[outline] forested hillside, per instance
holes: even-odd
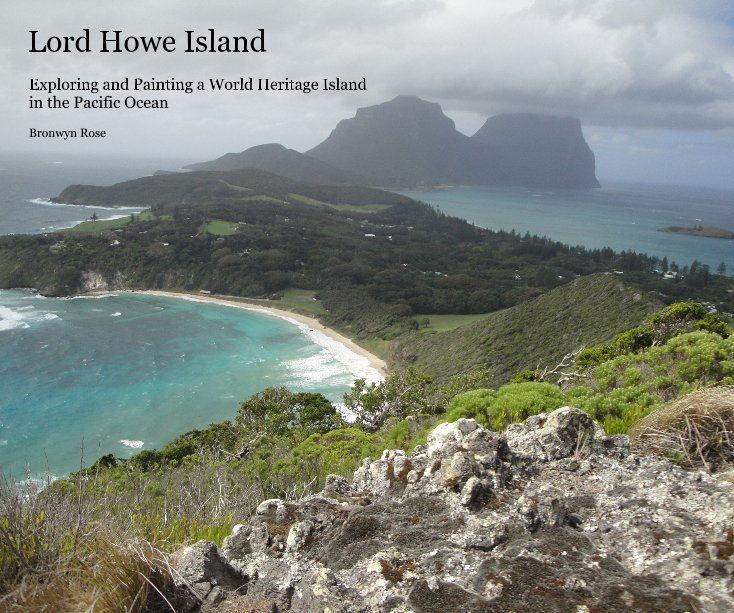
[[[89,278],[97,279],[94,287],[184,290],[276,299],[288,287],[312,291],[327,312],[324,321],[356,337],[388,340],[418,327],[425,315],[487,313],[516,305],[586,274],[617,271],[620,279],[637,284],[642,295],[654,290],[659,300],[694,298],[712,301],[721,312],[731,311],[732,279],[692,265],[679,280],[667,281],[654,272],[661,262],[643,254],[568,246],[541,237],[480,229],[460,219],[449,217],[428,206],[393,193],[362,187],[319,186],[286,179],[258,170],[248,169],[235,172],[196,172],[148,177],[107,187],[71,186],[57,199],[84,204],[151,206],[150,211],[111,222],[90,222],[68,231],[38,236],[0,237],[0,287],[34,287],[46,294],[66,295],[91,289]]]

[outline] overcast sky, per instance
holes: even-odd
[[[6,0],[0,32],[0,114],[4,149],[107,154],[175,155],[193,163],[272,141],[303,152],[325,139],[339,120],[353,116],[356,108],[384,102],[400,94],[413,94],[440,104],[461,131],[471,136],[488,116],[512,110],[578,116],[597,160],[599,178],[734,187],[734,4],[729,0],[213,0],[117,0]],[[180,93],[128,92],[139,98],[168,98],[169,110],[58,110],[29,108],[30,78],[96,81],[128,78],[192,80],[256,78],[309,80],[366,78],[367,92],[210,92]],[[185,30],[205,35],[210,27],[220,36],[252,36],[263,27],[267,53],[185,53]],[[100,53],[100,30],[123,30],[123,36],[173,36],[178,44],[175,53]],[[79,36],[84,28],[90,28],[91,53],[30,53],[30,30],[37,30],[40,42],[51,36]],[[104,141],[29,139],[30,127],[46,130],[96,129],[108,132]]]

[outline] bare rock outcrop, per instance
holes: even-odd
[[[411,455],[398,450],[385,451],[378,460],[365,459],[351,482],[332,475],[321,493],[296,502],[267,500],[247,523],[236,526],[215,557],[224,559],[242,583],[237,591],[228,593],[220,578],[213,578],[221,596],[230,596],[217,610],[288,611],[441,611],[713,611],[734,610],[734,484],[712,474],[682,470],[662,459],[632,456],[625,436],[609,436],[582,411],[566,407],[549,414],[535,416],[499,435],[467,419],[439,425]],[[211,577],[196,575],[197,583],[212,586]],[[213,545],[197,545],[212,558]]]
[[[125,288],[125,283],[120,272],[116,272],[111,278],[106,278],[101,272],[91,271],[81,271],[81,278],[80,287],[81,293],[85,293],[120,290]]]

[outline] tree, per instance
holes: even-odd
[[[489,370],[481,370],[455,376],[445,383],[436,382],[429,375],[412,368],[389,375],[384,381],[369,384],[363,379],[356,380],[352,390],[344,395],[344,406],[355,416],[357,424],[370,433],[376,431],[390,418],[403,419],[411,415],[415,416],[423,414],[434,415],[444,411],[450,399],[460,392],[486,386],[492,378]]]
[[[268,387],[241,403],[236,420],[249,437],[260,433],[273,436],[296,435],[302,439],[313,433],[324,433],[343,425],[343,420],[338,412],[328,399],[321,394],[308,392],[294,393],[284,387]]]
[[[726,275],[727,268],[725,262],[721,261],[717,267],[717,274],[722,276]]]

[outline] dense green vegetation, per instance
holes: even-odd
[[[455,397],[449,407],[447,417],[451,420],[461,417],[473,417],[486,426],[500,431],[510,423],[524,420],[529,416],[567,405],[583,409],[600,422],[609,434],[626,433],[631,426],[664,402],[691,391],[702,385],[734,384],[734,339],[730,337],[725,339],[715,333],[700,331],[680,335],[659,346],[651,347],[639,353],[627,353],[601,363],[594,368],[576,370],[577,378],[564,389],[546,382],[527,381],[507,384],[496,391],[485,389],[474,390]]]
[[[23,492],[11,484],[0,484],[0,594],[17,589],[21,579],[65,593],[50,577],[72,577],[88,561],[103,558],[104,568],[133,568],[133,574],[155,577],[157,553],[203,537],[218,541],[265,498],[296,498],[322,488],[327,473],[350,475],[364,456],[377,456],[386,448],[413,449],[439,421],[470,417],[498,430],[530,415],[569,404],[586,410],[611,433],[623,432],[658,405],[699,387],[734,383],[734,341],[725,322],[698,303],[688,302],[658,309],[679,297],[712,300],[720,311],[730,311],[734,281],[695,262],[682,270],[678,280],[664,280],[652,271],[663,263],[643,255],[565,246],[542,238],[483,230],[401,196],[367,188],[307,185],[256,171],[160,175],[105,188],[71,187],[59,198],[68,201],[152,206],[151,211],[110,222],[89,222],[78,229],[49,235],[0,237],[0,287],[35,287],[50,295],[84,291],[85,272],[98,272],[114,287],[199,291],[273,301],[315,315],[371,348],[388,354],[395,371],[382,383],[357,382],[344,399],[351,423],[322,395],[269,387],[243,402],[233,420],[186,433],[159,450],[146,450],[128,459],[103,454],[93,465],[38,492]],[[105,558],[100,544],[131,540],[150,553]],[[106,575],[90,562],[88,574],[92,592]]]
[[[531,415],[569,405],[585,409],[611,433],[624,432],[654,408],[689,391],[707,386],[734,384],[734,338],[720,319],[694,303],[674,304],[648,317],[642,325],[617,335],[611,342],[586,350],[593,360],[571,360],[560,373],[541,365],[533,372],[518,373],[515,381],[493,389],[489,372],[481,370],[454,376],[442,382],[415,369],[397,371],[379,384],[357,381],[343,401],[355,420],[348,424],[332,404],[320,394],[292,392],[284,388],[268,388],[241,403],[235,419],[183,434],[159,450],[145,450],[127,460],[104,454],[93,465],[30,496],[7,484],[0,485],[0,593],[13,591],[13,602],[40,602],[79,584],[101,590],[93,577],[114,582],[122,571],[160,581],[161,553],[200,538],[221,541],[235,523],[248,517],[262,498],[294,499],[321,489],[328,474],[350,475],[364,456],[378,457],[385,448],[411,449],[424,441],[429,430],[441,421],[472,417],[487,427],[500,430]],[[22,591],[17,589],[21,578],[26,579]],[[103,552],[119,552],[110,559]]]
[[[312,185],[249,169],[235,172],[196,172],[148,177],[108,187],[71,186],[58,197],[65,202],[152,206],[151,212],[113,222],[85,224],[83,231],[37,236],[3,237],[0,241],[0,287],[34,287],[47,294],[63,295],[84,290],[83,271],[99,272],[112,287],[193,291],[204,289],[216,293],[255,298],[277,298],[286,290],[313,291],[327,312],[323,321],[359,339],[388,341],[420,327],[425,316],[441,314],[482,314],[517,305],[582,275],[617,270],[644,292],[658,291],[662,300],[693,298],[715,302],[720,311],[729,311],[734,281],[694,262],[678,280],[664,280],[653,272],[661,263],[644,255],[570,247],[538,237],[480,229],[397,194],[368,188]]]
[[[695,236],[700,236],[713,238],[730,239],[734,239],[734,233],[724,228],[712,227],[704,227],[700,225],[690,227],[672,226],[660,228],[659,231],[664,232],[684,234]]]

